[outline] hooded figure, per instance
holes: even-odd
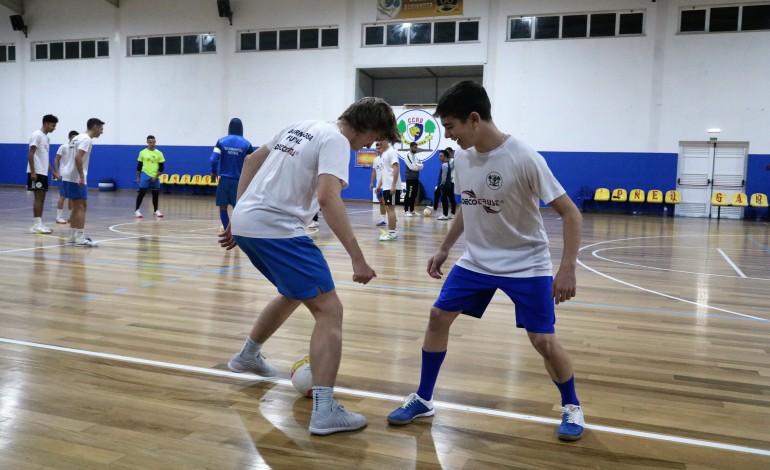
[[[228,135],[219,139],[212,152],[210,159],[212,180],[216,180],[217,176],[220,178],[216,194],[216,204],[220,209],[220,218],[223,229],[229,225],[229,218],[227,209],[228,205],[235,207],[237,200],[237,191],[238,183],[246,156],[254,151],[250,142],[243,137],[243,124],[239,118],[232,118],[229,124]]]

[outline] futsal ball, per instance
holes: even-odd
[[[291,369],[291,381],[295,389],[303,396],[310,398],[312,398],[313,379],[312,378],[310,363],[310,356],[305,356],[305,357],[295,362]]]
[[[433,208],[429,206],[424,209],[423,214],[425,217],[429,217],[431,216],[433,212]]]

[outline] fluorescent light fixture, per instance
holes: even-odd
[[[708,133],[714,134],[721,133],[721,128],[713,127],[707,130]]]

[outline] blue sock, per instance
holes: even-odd
[[[433,393],[439,372],[447,351],[439,352],[428,352],[423,349],[422,352],[422,363],[420,384],[417,393],[421,399],[428,400],[428,401],[432,399]]]
[[[560,391],[561,396],[562,406],[564,406],[567,404],[580,405],[580,404],[576,395],[574,379],[573,375],[569,380],[561,384],[554,381],[554,383]]]
[[[221,219],[223,229],[226,229],[229,224],[229,218],[227,209],[223,210],[220,209],[220,221]]]

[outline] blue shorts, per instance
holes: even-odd
[[[222,206],[229,205],[235,207],[237,200],[237,192],[239,180],[237,179],[225,177],[220,177],[217,187],[216,194],[216,206]]]
[[[382,189],[380,189],[380,190],[376,192],[376,196],[378,200],[384,198],[384,193]]]
[[[280,294],[290,299],[301,300],[310,299],[335,288],[329,267],[320,250],[308,236],[278,239],[256,238],[234,236],[236,242],[242,251],[248,256],[252,263],[270,282],[276,286]]]
[[[61,181],[61,194],[66,198],[74,200],[87,200],[88,192],[87,186],[80,187],[78,183],[71,182],[65,181]]]
[[[152,177],[142,171],[140,178],[139,188],[145,188],[160,189],[160,183],[159,178],[156,178],[154,182],[150,181]]]
[[[464,314],[478,318],[481,317],[498,289],[506,293],[515,305],[516,326],[533,333],[555,333],[555,310],[552,292],[552,276],[546,276],[523,278],[514,278],[478,273],[455,265],[445,280],[438,298],[434,306],[444,311],[453,312],[459,311]]]

